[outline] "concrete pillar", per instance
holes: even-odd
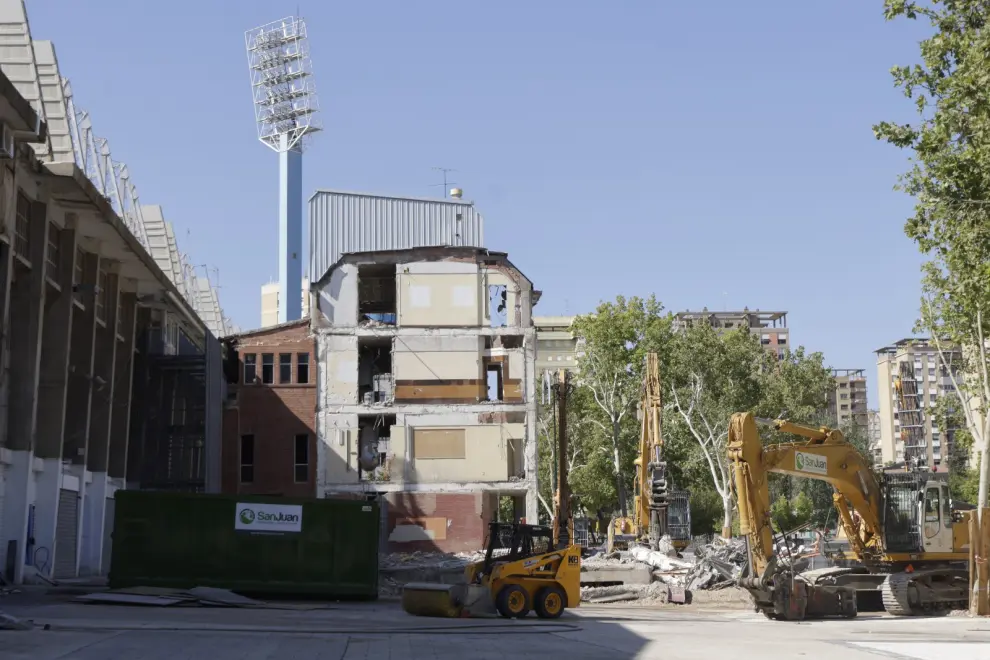
[[[30,207],[28,268],[15,256],[14,274],[10,294],[10,317],[17,320],[10,326],[10,390],[7,446],[13,450],[32,450],[33,444],[37,404],[41,336],[45,291],[45,277],[47,237],[48,233],[47,208],[43,203],[31,202]]]
[[[15,583],[23,581],[30,503],[34,501],[34,439],[37,408],[41,335],[43,319],[47,238],[49,225],[46,204],[18,198],[15,204],[16,213],[26,211],[28,215],[28,255],[17,255],[12,245],[10,254],[8,317],[17,321],[8,325],[8,368],[5,375],[8,382],[6,451],[4,461],[9,464],[5,469],[3,508],[0,521],[0,567],[10,572]]]
[[[57,458],[36,458],[34,460],[34,490],[33,503],[34,509],[33,526],[26,542],[25,562],[27,565],[25,573],[25,581],[31,581],[31,573],[37,573],[48,579],[52,579],[55,539],[58,505],[62,476],[62,461]]]
[[[149,367],[147,330],[151,321],[151,311],[148,307],[137,306],[135,310],[135,321],[130,412],[130,423],[128,429],[125,478],[128,489],[140,487],[142,469],[145,459],[145,444],[149,423],[148,414],[150,397],[148,371]]]
[[[9,358],[9,302],[10,298],[9,291],[11,282],[12,254],[12,247],[0,237],[0,448],[6,447],[7,427],[8,423],[7,412],[7,405],[10,380],[8,376]],[[0,463],[0,470],[2,470],[2,463]]]
[[[107,471],[113,395],[115,384],[114,380],[117,339],[118,287],[118,275],[109,273],[106,277],[106,307],[103,319],[97,319],[93,347],[94,353],[92,366],[93,380],[90,401],[90,418],[86,460],[87,469],[94,473]]]
[[[135,329],[136,325],[137,297],[136,293],[121,291],[119,295],[120,319],[114,368],[113,411],[111,422],[107,474],[109,484],[103,500],[111,499],[116,491],[125,487],[128,455],[128,438],[130,425],[131,399],[133,377]],[[106,529],[112,522],[106,519],[106,511],[104,511],[104,532],[102,536],[100,574],[106,574],[110,567],[112,529]],[[96,492],[86,495],[89,501],[96,499]]]
[[[119,296],[121,321],[119,325],[114,373],[113,413],[111,419],[108,465],[108,474],[111,478],[125,479],[127,475],[128,447],[128,440],[130,424],[134,359],[134,347],[137,305],[137,297],[136,293],[122,291]]]
[[[80,575],[97,575],[101,574],[102,549],[108,481],[107,477],[110,435],[112,421],[114,392],[117,385],[114,379],[117,342],[117,325],[119,294],[119,276],[115,273],[108,273],[105,277],[105,310],[103,319],[97,319],[94,341],[94,384],[92,389],[89,437],[86,455],[86,468],[91,477],[86,478],[82,492],[82,528],[80,538]]]
[[[67,216],[67,226],[59,234],[59,263],[55,272],[48,273],[48,280],[59,288],[48,286],[42,336],[37,427],[36,462],[41,469],[36,473],[33,526],[27,542],[26,561],[31,569],[47,578],[51,578],[62,467],[63,435],[68,377],[69,351],[73,309],[73,278],[76,250],[76,235],[74,220]]]
[[[34,460],[31,451],[7,451],[7,460],[4,489],[3,516],[0,527],[3,537],[0,544],[0,566],[5,578],[16,584],[23,583],[25,563],[23,559],[27,534],[29,505],[34,497],[35,481],[33,471]]]
[[[7,488],[7,476],[12,469],[11,464],[13,458],[10,451],[6,449],[8,385],[9,384],[8,363],[9,318],[8,311],[11,259],[12,247],[0,237],[0,543],[4,538],[3,532],[4,516],[4,494]],[[0,563],[0,572],[12,581],[14,577],[12,570],[7,576],[5,563]],[[5,547],[0,547],[0,560],[5,558],[6,552]],[[6,200],[0,199],[0,205]]]
[[[100,259],[97,254],[83,252],[75,257],[82,260],[82,279],[76,286],[76,298],[81,305],[74,305],[69,350],[69,371],[67,389],[62,457],[64,466],[62,480],[68,479],[78,484],[79,507],[80,515],[77,545],[80,540],[84,506],[84,494],[87,477],[85,468],[90,425],[91,402],[93,387],[94,346],[96,322],[96,303],[98,272]],[[56,563],[55,550],[53,546],[52,565]]]
[[[528,391],[524,388],[524,395],[527,409],[526,418],[526,435],[524,459],[525,478],[527,485],[527,491],[525,508],[527,521],[531,521],[534,525],[538,520],[540,506],[538,498],[538,438],[537,421],[539,414],[538,392],[536,390]],[[537,383],[536,360],[537,342],[535,330],[530,329],[524,339],[525,383]]]
[[[82,305],[74,307],[70,337],[69,370],[62,459],[78,466],[84,466],[90,419],[90,404],[94,356],[96,287],[99,259],[97,255],[85,252],[80,255],[83,265],[82,280],[78,285],[76,298]]]
[[[60,261],[57,272],[48,273],[48,279],[58,287],[48,287],[43,324],[38,401],[37,440],[35,452],[39,457],[61,459],[65,403],[68,372],[70,328],[72,323],[72,281],[75,257],[76,231],[67,227],[59,233]]]

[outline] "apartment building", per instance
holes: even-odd
[[[882,446],[882,440],[880,424],[880,413],[876,410],[870,410],[868,413],[868,433],[870,454],[874,465],[879,466],[883,465]]]
[[[867,386],[865,370],[861,369],[833,369],[832,374],[835,386],[828,396],[828,407],[830,416],[840,428],[854,425],[866,430],[869,424],[869,412],[867,408]]]
[[[686,311],[675,314],[675,327],[691,327],[697,323],[706,323],[720,332],[729,331],[741,328],[747,328],[758,335],[765,348],[779,357],[783,356],[786,349],[790,346],[789,331],[787,324],[787,312],[752,310],[746,307],[739,311],[712,312],[706,307],[699,311]]]
[[[538,374],[548,371],[555,371],[561,369],[576,370],[579,353],[579,341],[571,326],[576,316],[547,316],[532,318],[536,330],[537,346],[537,359],[536,366]]]
[[[879,400],[878,410],[881,441],[881,453],[884,464],[912,461],[932,468],[948,464],[951,447],[951,429],[941,429],[930,412],[940,397],[947,395],[956,396],[949,372],[941,365],[937,351],[927,338],[906,338],[876,350]],[[952,352],[950,361],[957,355]]]
[[[261,328],[271,327],[278,324],[280,304],[279,299],[279,282],[269,282],[261,287]],[[309,290],[310,284],[308,278],[304,277],[302,280],[302,286],[301,295],[302,299],[301,318],[305,319],[309,317]]]
[[[317,339],[317,495],[380,494],[388,507],[386,534],[389,550],[476,550],[483,545],[487,524],[497,513],[501,498],[511,498],[518,518],[537,519],[536,334],[530,313],[539,295],[530,282],[503,254],[472,247],[426,247],[343,254],[311,289],[312,327]]]
[[[223,493],[316,497],[316,459],[317,453],[315,423],[316,395],[315,343],[308,318],[234,335],[225,339],[229,354],[237,354],[239,371],[228,385],[228,398],[224,405],[221,485]]]

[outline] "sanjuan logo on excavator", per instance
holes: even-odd
[[[795,452],[795,469],[799,471],[820,474],[824,475],[828,473],[827,457],[801,452]]]

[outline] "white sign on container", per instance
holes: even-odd
[[[256,503],[237,503],[235,511],[235,530],[265,532],[288,532],[297,533],[302,531],[302,505],[283,505]]]

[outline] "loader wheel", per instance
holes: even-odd
[[[561,616],[565,608],[567,600],[565,592],[559,586],[549,586],[542,589],[538,592],[534,606],[536,612],[539,618],[546,619],[555,619]]]
[[[503,588],[498,594],[496,600],[496,608],[500,615],[505,618],[523,618],[529,614],[531,607],[529,596],[525,589],[518,585],[510,584]]]

